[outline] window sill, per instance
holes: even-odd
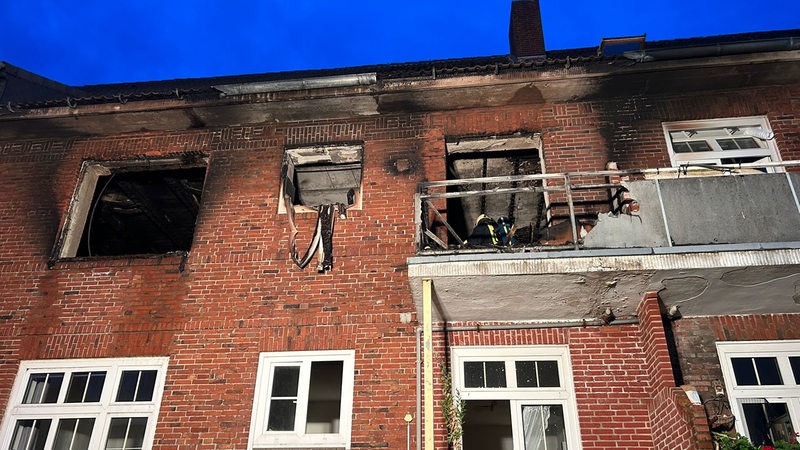
[[[168,266],[173,265],[178,267],[178,271],[182,272],[186,263],[189,253],[185,251],[178,251],[162,254],[146,254],[130,255],[108,256],[84,257],[73,257],[57,258],[53,259],[48,262],[48,268],[57,270],[62,269],[95,268],[99,266],[108,267],[154,266]]]

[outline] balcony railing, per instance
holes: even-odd
[[[800,160],[787,162],[714,165],[695,165],[659,169],[617,170],[475,178],[420,183],[415,201],[418,253],[427,254],[494,251],[499,252],[681,246],[692,245],[800,241],[800,174],[797,170]],[[485,228],[475,226],[480,219],[494,228],[495,243],[476,238],[476,232]]]

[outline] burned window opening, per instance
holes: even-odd
[[[189,251],[192,243],[206,172],[206,167],[183,167],[179,164],[172,165],[162,162],[157,166],[129,163],[90,164],[86,168],[73,205],[59,250],[59,257],[120,256],[146,254],[160,254],[178,251]]]
[[[362,176],[362,147],[358,145],[346,145],[342,146],[326,146],[287,150],[285,159],[282,169],[281,208],[287,212],[290,229],[289,250],[292,260],[302,270],[308,265],[315,254],[318,258],[317,272],[324,272],[333,268],[333,230],[336,218],[345,219],[347,209],[351,207],[360,207]],[[317,212],[317,219],[313,236],[304,255],[300,257],[296,248],[296,240],[298,232],[294,218],[295,212]]]
[[[515,182],[499,184],[482,182],[448,188],[448,192],[489,191],[500,188],[533,188],[528,192],[517,192],[506,194],[469,196],[447,199],[447,220],[459,236],[473,236],[466,241],[468,246],[505,245],[516,243],[518,239],[508,235],[512,226],[521,239],[518,243],[528,243],[536,237],[543,218],[544,196],[541,191],[542,183],[540,179],[521,182]],[[542,168],[538,149],[534,148],[457,152],[449,151],[447,162],[447,180],[461,180],[476,178],[542,174]],[[493,242],[481,237],[483,226],[488,222],[490,227],[496,227],[501,235]]]
[[[341,204],[350,207],[360,208],[362,176],[362,145],[336,145],[291,149],[287,150],[283,168],[282,185],[282,209],[286,209],[286,202],[290,200],[296,212],[316,212],[321,205]]]

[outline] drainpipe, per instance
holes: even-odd
[[[421,340],[422,327],[416,327],[415,332],[415,337],[416,375],[416,384],[415,388],[416,400],[416,446],[417,450],[421,450],[422,445],[421,438],[422,440],[421,409],[421,347],[420,338]]]
[[[424,435],[425,443],[425,450],[434,450],[434,432],[433,397],[433,366],[432,343],[432,279],[423,279],[423,352],[424,380],[424,422],[425,431]]]

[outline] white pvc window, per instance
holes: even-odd
[[[465,448],[494,448],[502,450],[580,450],[580,443],[574,390],[567,346],[524,346],[502,347],[453,347],[453,384],[458,394],[465,403],[463,442]]]
[[[772,131],[766,117],[757,117],[731,118],[663,123],[663,128],[673,166],[698,164],[699,165],[713,165],[780,161],[779,155]]]
[[[294,446],[313,447],[350,448],[351,423],[354,368],[354,350],[344,351],[323,351],[264,353],[260,355],[249,443],[248,449]]]
[[[151,448],[169,358],[119,358],[104,359],[24,361],[21,365],[12,392],[9,406],[2,425],[2,449],[13,450],[144,450]]]
[[[800,428],[800,341],[761,341],[757,342],[721,342],[716,344],[726,385],[726,389],[735,418],[736,430],[758,445],[771,445],[780,440],[789,441]]]

